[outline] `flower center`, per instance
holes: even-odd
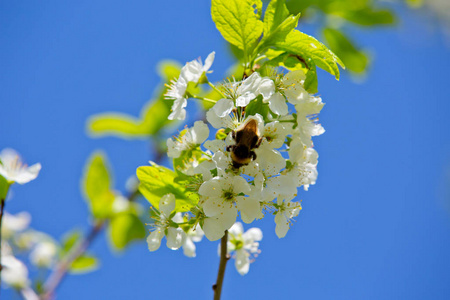
[[[223,198],[228,201],[233,200],[234,198],[234,194],[233,192],[228,190],[229,191],[223,191]]]

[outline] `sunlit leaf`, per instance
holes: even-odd
[[[289,33],[284,42],[278,42],[275,44],[276,48],[297,55],[306,59],[310,58],[314,61],[315,65],[323,69],[336,77],[336,79],[339,79],[339,71],[338,64],[344,67],[344,65],[340,59],[330,50],[323,44],[312,37],[297,30],[295,30]]]
[[[194,192],[187,190],[186,187],[180,185],[174,182],[174,178],[178,175],[174,172],[167,168],[154,164],[151,166],[145,166],[137,168],[137,176],[140,181],[139,189],[141,193],[154,207],[159,208],[159,201],[161,197],[169,193],[174,194],[176,199],[176,211],[187,211],[198,202],[198,195]]]
[[[297,26],[300,13],[295,16],[289,15],[289,12],[285,4],[285,0],[272,0],[269,4],[265,12],[264,19],[264,36],[261,42],[260,48],[270,45],[278,41],[283,42],[288,34]]]
[[[99,262],[97,258],[93,256],[86,254],[84,254],[76,259],[71,265],[69,271],[72,274],[82,274],[94,271],[95,270],[99,267]]]
[[[85,169],[83,181],[83,189],[85,196],[88,201],[93,216],[97,218],[106,218],[110,216],[112,211],[112,206],[115,197],[111,189],[112,183],[105,156],[100,152],[95,152],[90,158]]]
[[[69,232],[63,237],[61,245],[61,255],[65,255],[66,254],[80,241],[83,236],[82,232],[76,229]]]
[[[358,73],[363,73],[367,68],[369,64],[369,59],[367,54],[360,50],[355,47],[351,40],[347,37],[340,31],[336,29],[330,28],[324,28],[323,33],[325,40],[330,47],[343,61],[348,69],[353,72]]]
[[[133,213],[128,212],[124,212],[116,215],[111,221],[108,229],[109,237],[110,244],[117,250],[122,250],[131,242],[135,240],[140,240],[145,238],[146,234],[145,226],[137,216]]]
[[[249,53],[257,42],[263,31],[263,24],[260,19],[262,6],[262,0],[212,0],[211,12],[212,18],[215,23],[217,28],[223,36],[225,40],[243,50],[245,54]]]
[[[369,7],[365,7],[365,8],[353,11],[349,10],[341,10],[334,13],[334,14],[339,16],[353,23],[363,26],[390,25],[393,24],[397,21],[394,15],[391,11],[384,9],[380,10],[376,10]]]

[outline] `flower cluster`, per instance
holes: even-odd
[[[174,249],[181,247],[185,242],[186,233],[192,229],[191,224],[195,224],[197,230],[201,229],[210,241],[219,240],[227,229],[235,238],[242,234],[242,225],[235,225],[238,215],[245,224],[263,218],[268,212],[274,215],[275,231],[279,238],[284,237],[292,224],[292,219],[297,216],[302,208],[300,202],[294,201],[301,186],[305,191],[316,182],[318,155],[313,146],[312,137],[322,134],[324,130],[318,121],[318,115],[324,105],[321,98],[308,93],[305,88],[306,75],[302,69],[284,72],[273,69],[257,69],[249,76],[239,81],[231,80],[215,86],[205,78],[213,59],[214,51],[207,59],[205,65],[198,61],[189,62],[182,68],[180,77],[171,84],[166,97],[175,100],[172,110],[171,118],[185,119],[186,113],[185,109],[189,95],[186,91],[186,82],[209,83],[223,98],[215,100],[215,105],[206,112],[206,121],[196,121],[193,127],[182,130],[179,136],[167,140],[168,156],[174,159],[174,170],[185,177],[187,190],[197,195],[198,201],[193,203],[191,209],[181,217],[175,209],[176,196],[168,194],[161,198],[154,231],[150,235],[148,240],[150,250],[156,250],[159,246],[162,237],[166,235],[168,247]],[[244,275],[248,270],[249,252],[242,252],[244,248],[235,247],[239,272]],[[241,230],[241,233],[232,233],[232,229],[237,231]],[[175,219],[181,218],[181,223]]]
[[[24,289],[30,285],[30,281],[28,275],[28,270],[26,266],[15,254],[29,252],[29,261],[36,267],[44,269],[49,269],[53,267],[58,256],[59,246],[51,237],[44,233],[28,228],[32,217],[26,212],[21,212],[14,215],[5,212],[2,223],[2,264],[4,268],[2,271],[2,279],[7,285],[17,289]]]

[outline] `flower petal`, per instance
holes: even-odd
[[[257,92],[263,96],[263,100],[267,100],[270,98],[271,98],[275,91],[275,86],[274,81],[268,78],[263,78],[260,83]]]
[[[186,236],[185,232],[180,228],[169,227],[167,231],[167,237],[166,235],[167,242],[166,244],[169,249],[175,250],[181,247],[183,244],[185,240]]]
[[[169,217],[171,213],[175,208],[175,201],[176,203],[175,197],[173,194],[169,193],[170,194],[167,194],[162,197],[161,198],[159,202],[159,209],[162,214],[166,217]]]
[[[243,233],[243,227],[242,223],[238,222],[235,222],[229,230],[228,230],[230,234],[232,234],[237,237],[238,236]]]
[[[222,118],[231,113],[231,112],[234,107],[233,101],[229,99],[219,99],[215,104],[212,109],[216,114],[218,117]]]
[[[236,201],[237,207],[241,213],[241,217],[244,222],[248,224],[252,222],[260,214],[261,210],[261,208],[259,202],[256,198],[250,197],[246,197],[238,196],[237,198],[236,196]]]
[[[205,235],[210,241],[214,241],[218,240],[223,237],[223,236],[225,232],[226,228],[224,228],[223,223],[220,219],[215,217],[205,218],[204,223],[202,229],[204,231]]]
[[[203,71],[206,72],[209,70],[212,65],[213,62],[215,57],[215,53],[214,51],[210,53],[205,60],[204,66],[203,67]]]
[[[263,237],[263,233],[262,233],[261,229],[254,227],[249,229],[243,234],[243,236],[244,240],[253,241],[261,241]]]
[[[243,249],[239,249],[236,251],[235,266],[240,275],[245,275],[248,273],[249,269],[250,262],[249,259],[249,254]]]
[[[277,91],[269,100],[269,107],[271,111],[279,115],[286,115],[288,112],[288,108],[285,97],[278,92]]]
[[[276,227],[275,229],[276,235],[280,238],[284,238],[287,233],[287,232],[289,229],[289,223],[284,213],[279,211],[276,215],[275,218]]]
[[[182,247],[183,247],[183,252],[185,256],[190,257],[196,257],[196,247],[194,243],[190,238],[186,238],[185,242]]]
[[[161,228],[157,228],[155,231],[151,232],[149,236],[147,237],[148,249],[152,252],[158,250],[160,246],[162,238],[163,238],[164,234]]]

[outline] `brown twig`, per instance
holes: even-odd
[[[102,220],[96,222],[90,229],[85,239],[79,242],[68,255],[59,262],[47,280],[44,284],[44,293],[40,297],[41,300],[48,300],[53,298],[55,291],[62,281],[66,275],[72,263],[79,257],[84,254],[89,247],[93,241],[104,228],[106,224],[106,220]],[[140,193],[137,187],[128,197],[128,201],[133,202],[140,194]],[[161,151],[156,151],[156,155],[155,161],[158,162],[162,159],[162,155]]]
[[[2,239],[1,235],[2,221],[4,213],[5,199],[2,198],[1,200],[0,209],[0,288],[1,286],[1,273],[2,269],[1,258],[1,249],[2,251],[1,243]]]
[[[57,265],[47,280],[44,285],[44,293],[40,297],[41,300],[48,300],[53,298],[56,289],[60,284],[67,274],[68,271],[73,262],[79,257],[84,254],[89,247],[93,241],[104,228],[106,224],[106,220],[99,220],[91,226],[88,233],[85,238],[76,245]],[[128,198],[128,201],[132,202],[139,196],[139,192],[137,188],[136,190],[131,193]]]
[[[227,262],[230,258],[227,252],[228,231],[225,231],[225,233],[221,240],[221,247],[219,268],[216,282],[213,286],[214,294],[214,300],[220,300],[223,283],[225,272]]]
[[[74,261],[84,253],[98,234],[104,227],[106,221],[102,220],[103,221],[97,221],[90,229],[88,235],[73,248],[65,258],[60,261],[57,265],[52,273],[47,280],[44,285],[44,293],[41,297],[42,300],[52,299],[55,291],[66,275],[70,267]]]

